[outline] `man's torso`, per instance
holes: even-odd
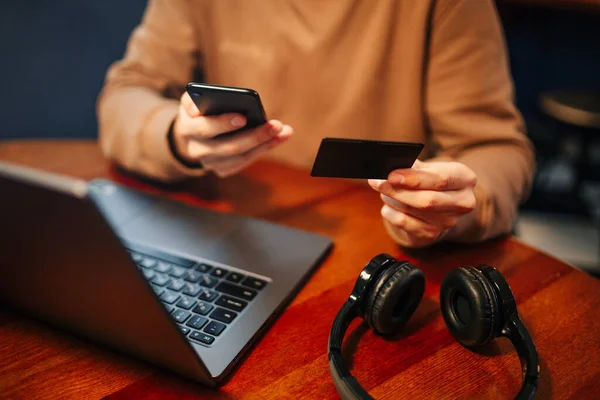
[[[194,8],[191,15],[202,54],[198,57],[206,79],[210,83],[251,88],[259,92],[269,118],[279,120],[294,127],[295,137],[274,151],[271,156],[305,168],[311,165],[322,137],[343,137],[426,142],[423,124],[423,70],[426,28],[430,1],[407,1],[385,0],[378,1],[344,0],[325,1],[307,0],[290,1],[260,0],[249,2],[244,0],[190,1]]]

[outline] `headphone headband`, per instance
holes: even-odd
[[[328,355],[330,368],[335,386],[343,399],[373,399],[351,374],[344,361],[341,352],[343,338],[352,320],[358,316],[360,309],[357,302],[350,299],[348,299],[341,308],[335,318],[330,335],[328,347],[329,347]]]
[[[332,354],[337,353],[341,356],[342,341],[348,327],[352,320],[358,316],[361,311],[360,307],[360,303],[366,293],[371,287],[374,281],[386,267],[396,260],[388,254],[382,253],[370,260],[361,272],[347,301],[344,303],[336,316],[331,329],[328,346],[330,360]],[[343,370],[341,375],[351,375],[343,362],[336,363]]]
[[[508,283],[501,273],[493,267],[488,265],[480,265],[476,267],[479,270],[488,278],[497,294],[502,305],[504,320],[504,324],[501,335],[507,337],[511,342],[516,350],[520,360],[523,373],[524,382],[520,391],[516,398],[519,399],[532,399],[535,393],[539,379],[539,358],[533,341],[529,333],[518,314],[516,303],[513,293]]]
[[[508,338],[515,348],[519,357],[521,363],[523,376],[523,384],[516,398],[520,400],[533,399],[536,391],[539,379],[539,360],[536,348],[530,335],[525,326],[517,314],[513,314],[503,330],[502,334]]]
[[[348,398],[371,399],[371,397],[351,374],[344,361],[341,353],[342,343],[343,339],[352,320],[357,317],[361,312],[360,304],[365,295],[372,286],[376,278],[380,275],[383,270],[396,261],[392,256],[382,253],[370,260],[361,272],[348,299],[341,307],[334,320],[330,334],[328,346],[328,355],[330,368],[335,385],[342,398]]]

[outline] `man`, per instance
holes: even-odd
[[[441,240],[473,242],[510,232],[520,202],[528,193],[534,167],[533,149],[525,134],[522,120],[512,101],[512,90],[503,35],[493,0],[255,0],[150,0],[142,22],[131,36],[125,57],[110,68],[98,105],[101,145],[105,154],[127,169],[161,180],[176,180],[211,172],[223,177],[235,174],[264,154],[309,169],[323,136],[426,142],[422,157],[411,169],[392,171],[387,181],[369,180],[369,184],[381,195],[384,226],[400,246],[422,247]],[[225,141],[214,137],[246,124],[242,115],[201,116],[187,94],[175,99],[168,97],[175,91],[179,97],[188,82],[194,80],[198,69],[209,83],[252,88],[260,94],[271,122]]]

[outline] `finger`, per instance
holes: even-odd
[[[213,138],[215,136],[241,128],[246,125],[246,120],[243,115],[235,113],[229,113],[213,116],[197,116],[193,118],[182,118],[181,125],[182,123],[183,130],[188,138],[205,139]]]
[[[400,228],[392,227],[394,231],[394,235],[398,240],[401,245],[405,247],[417,248],[427,246],[438,240],[441,236],[441,234],[436,237],[437,238],[431,239],[427,239],[418,237],[405,231]]]
[[[467,187],[471,187],[475,186],[477,179],[475,173],[463,164],[455,162],[441,162],[437,163],[420,163],[416,167],[409,169],[399,169],[391,172],[388,177],[388,180],[392,185],[409,189],[430,190],[441,191],[458,190]]]
[[[465,214],[471,211],[476,207],[476,200],[472,188],[467,188],[459,190],[451,191],[413,190],[398,188],[391,185],[388,181],[376,180],[368,180],[371,187],[379,192],[407,205],[420,210]]]
[[[228,148],[222,149],[220,153],[216,150],[224,144],[229,143],[225,140],[207,139],[196,140],[198,139],[193,139],[188,140],[187,149],[187,153],[190,158],[201,161],[206,166],[221,163],[235,158],[236,155],[243,154],[245,151],[239,151],[232,146],[228,146]],[[282,139],[286,139],[293,133],[293,129],[285,124],[275,138],[271,136],[268,140],[281,138]],[[240,133],[240,135],[244,135],[246,133]]]
[[[381,216],[394,226],[401,229],[410,235],[425,239],[434,240],[441,235],[443,229],[427,223],[412,216],[398,211],[387,205],[384,205],[381,210]]]
[[[216,164],[212,166],[213,171],[220,177],[227,177],[235,174],[246,168],[267,152],[278,145],[286,141],[288,138],[278,138],[271,139],[271,140],[261,145],[242,155],[235,157],[235,159],[230,159]]]
[[[181,105],[187,114],[192,118],[200,116],[200,112],[195,104],[187,92],[185,92],[182,96],[180,102]]]
[[[242,154],[236,156],[223,158],[220,159],[216,158],[211,159],[203,163],[207,168],[212,170],[220,176],[223,177],[232,175],[242,170],[257,160],[261,156],[270,150],[286,141],[290,138],[293,131],[291,127],[284,125],[281,133],[276,137]]]
[[[213,150],[211,156],[218,158],[234,156],[240,154],[245,153],[258,146],[266,142],[280,134],[283,128],[283,124],[278,121],[272,121],[259,127],[246,132],[242,132],[226,139],[216,139],[212,141]]]
[[[418,159],[413,163],[412,169],[413,168],[418,169],[423,167],[426,163]]]
[[[417,209],[402,203],[386,195],[380,194],[381,198],[384,203],[396,210],[424,221],[441,229],[448,229],[454,227],[456,224],[460,215],[449,213],[431,212]]]

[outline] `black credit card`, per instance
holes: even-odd
[[[411,168],[424,146],[424,143],[382,141],[370,140],[335,138],[324,138],[321,143],[310,176],[317,177],[349,178],[362,179],[386,179],[391,171],[398,169]]]

